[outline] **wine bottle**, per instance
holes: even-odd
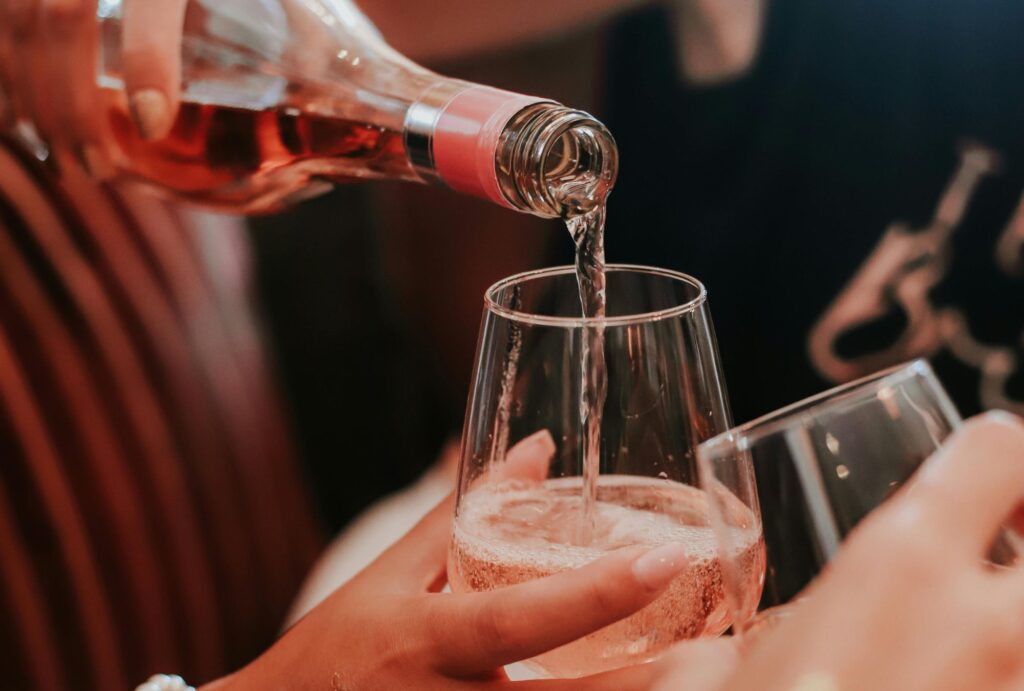
[[[98,5],[100,44],[98,86],[102,91],[108,129],[102,148],[105,164],[121,177],[137,180],[177,197],[227,211],[248,213],[273,210],[329,189],[332,184],[365,179],[393,179],[439,184],[510,208],[547,217],[569,216],[587,211],[606,197],[618,169],[614,141],[604,126],[588,114],[542,98],[513,93],[439,75],[415,64],[390,47],[366,17],[348,0],[188,0],[182,31],[182,102],[169,135],[154,141],[143,139],[131,118],[124,82],[123,20],[125,3],[148,0],[101,0]]]

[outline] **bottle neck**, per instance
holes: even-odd
[[[617,153],[613,138],[602,124],[589,115],[550,101],[453,80],[442,80],[428,89],[410,108],[405,121],[404,140],[408,157],[418,175],[426,181],[444,184],[460,192],[482,197],[507,207],[545,217],[576,216],[603,202],[613,186],[617,170]]]
[[[495,153],[496,174],[504,196],[518,209],[546,217],[570,217],[583,214],[605,202],[615,182],[618,166],[618,154],[614,140],[604,125],[587,113],[551,103],[537,103],[522,110],[506,125]]]

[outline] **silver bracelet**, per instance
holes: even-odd
[[[178,675],[171,675],[157,674],[150,677],[148,681],[136,687],[135,691],[195,691],[194,687],[190,686]]]

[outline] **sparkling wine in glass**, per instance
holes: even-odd
[[[472,390],[465,423],[456,512],[449,558],[449,579],[455,592],[489,590],[577,568],[620,548],[678,543],[686,547],[690,565],[656,601],[637,613],[588,636],[529,661],[532,666],[554,676],[578,676],[648,660],[680,640],[722,634],[731,624],[707,494],[697,486],[696,445],[730,427],[730,417],[704,287],[689,276],[659,269],[614,265],[607,267],[607,311],[601,319],[583,318],[575,272],[569,267],[533,272],[503,280],[488,290]],[[584,470],[588,437],[581,411],[580,351],[593,327],[603,329],[606,385],[598,449],[599,469],[593,506],[584,513]],[[738,512],[729,561],[758,588],[763,568],[763,548],[758,514],[737,498],[732,505]],[[524,448],[545,449],[539,457],[524,456]],[[750,467],[736,473],[751,484]],[[521,443],[541,437],[546,444]]]

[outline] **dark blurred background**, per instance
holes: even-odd
[[[724,72],[694,53],[705,26],[697,12],[648,7],[605,26],[586,26],[567,36],[433,67],[447,74],[558,99],[605,117],[620,146],[622,172],[609,206],[608,259],[671,267],[694,274],[707,284],[735,418],[744,421],[835,384],[914,357],[929,356],[966,415],[991,406],[1024,411],[1024,258],[998,257],[997,245],[1013,250],[1013,227],[1024,226],[1024,140],[1019,133],[1024,117],[1024,53],[1018,49],[1017,27],[1024,26],[1024,7],[990,0],[975,3],[781,0],[764,4],[755,54],[748,64],[735,61],[722,41]],[[283,216],[253,221],[263,297],[302,449],[329,525],[336,529],[372,500],[411,481],[431,463],[443,439],[459,432],[484,288],[503,275],[571,259],[571,244],[559,226],[434,189],[409,185],[376,184],[346,188]],[[855,283],[881,266],[895,266],[871,287]],[[841,299],[855,306],[853,315],[835,312]],[[695,3],[710,15],[721,8]],[[893,239],[907,254],[894,257]],[[978,170],[979,159],[998,164]]]

